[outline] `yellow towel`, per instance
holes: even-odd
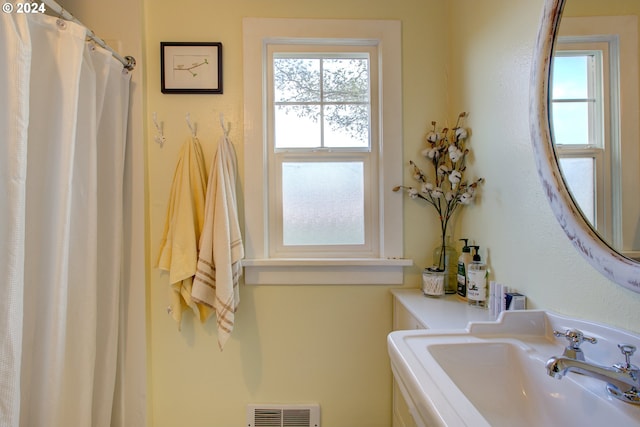
[[[206,192],[206,179],[207,173],[201,146],[197,138],[193,137],[182,146],[173,179],[162,240],[156,266],[161,269],[169,272],[170,294],[169,311],[180,329],[182,313],[186,307],[190,307],[201,321],[207,320],[211,312],[211,308],[193,301],[191,296],[193,276],[195,275],[198,256],[200,238],[204,222],[204,212]]]
[[[224,133],[215,155],[208,183],[204,227],[200,242],[200,252],[192,292],[193,299],[215,309],[217,319],[218,343],[221,351],[234,328],[235,314],[240,299],[238,281],[241,274],[241,260],[244,256],[244,249],[237,214],[236,185],[236,159],[234,149],[228,137],[228,130],[223,127]]]

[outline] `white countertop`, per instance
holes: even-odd
[[[565,337],[555,337],[552,331],[581,330],[585,336],[597,337],[597,345],[583,345],[586,356],[595,365],[624,361],[618,343],[626,343],[640,348],[640,335],[606,325],[564,316],[541,310],[515,310],[503,312],[497,321],[472,323],[467,330],[399,330],[390,333],[387,340],[389,355],[395,382],[415,423],[410,425],[459,427],[466,426],[596,426],[640,426],[640,406],[617,401],[606,392],[605,382],[598,380],[598,370],[594,370],[595,378],[566,372],[566,377],[559,381],[547,375],[549,357],[561,355],[567,344]],[[458,314],[471,313],[462,307],[456,308],[452,306],[465,304],[454,301],[429,300],[427,308],[439,307],[457,310]],[[403,293],[399,295],[421,305],[417,292]]]
[[[460,299],[455,295],[448,295],[437,298],[425,296],[420,289],[392,289],[391,291],[395,298],[404,305],[407,310],[419,321],[430,329],[465,329],[470,321],[491,321],[495,320],[485,308],[470,306],[467,302]]]

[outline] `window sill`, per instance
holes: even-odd
[[[252,285],[357,285],[361,284],[372,285],[397,285],[403,283],[403,267],[413,265],[413,261],[409,259],[334,258],[287,258],[285,259],[247,259],[243,260],[245,283]]]

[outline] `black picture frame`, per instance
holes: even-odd
[[[161,92],[167,94],[223,94],[222,63],[222,43],[218,42],[161,42]]]

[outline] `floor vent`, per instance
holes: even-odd
[[[254,404],[250,404],[247,408],[247,427],[320,427],[320,409],[318,404],[292,405],[280,405],[266,404],[262,405]]]

